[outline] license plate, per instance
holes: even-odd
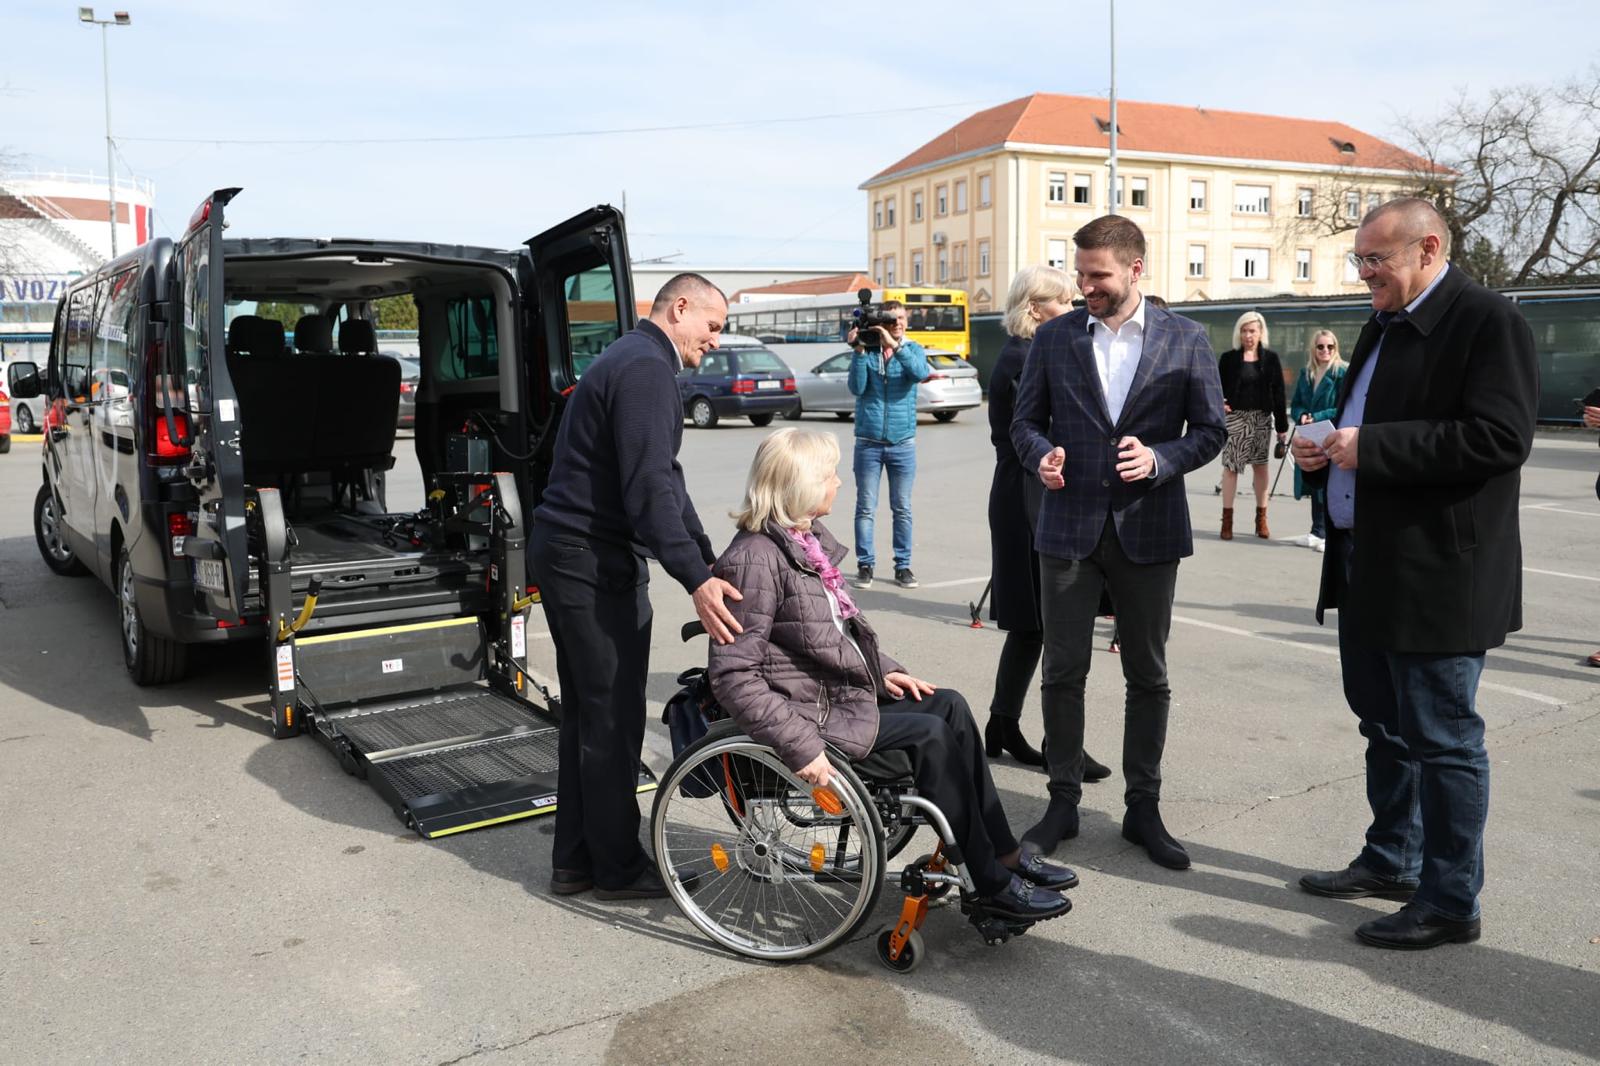
[[[224,566],[222,560],[200,559],[192,559],[194,582],[197,587],[205,591],[222,594],[226,591]]]
[[[757,382],[757,390],[771,390],[782,388],[782,382],[775,380],[762,380]]]

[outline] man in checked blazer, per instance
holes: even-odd
[[[1145,236],[1136,224],[1120,216],[1103,216],[1074,234],[1076,279],[1086,304],[1039,327],[1019,381],[1011,438],[1025,469],[1036,470],[1046,489],[1034,537],[1041,558],[1044,637],[1042,685],[1050,801],[1044,818],[1023,834],[1023,845],[1047,853],[1078,832],[1083,773],[1084,694],[1093,645],[1093,625],[1102,590],[1108,589],[1118,617],[1126,695],[1123,757],[1126,811],[1122,836],[1145,847],[1153,861],[1176,870],[1189,867],[1188,853],[1166,830],[1159,814],[1160,771],[1170,700],[1165,658],[1178,562],[1194,552],[1183,476],[1213,460],[1225,443],[1224,405],[1216,358],[1200,325],[1150,304],[1138,291],[1145,255]]]

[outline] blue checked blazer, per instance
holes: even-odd
[[[1083,560],[1093,552],[1111,515],[1123,552],[1135,563],[1168,562],[1194,553],[1183,475],[1215,459],[1225,442],[1224,401],[1215,357],[1202,326],[1149,304],[1141,358],[1119,420],[1113,425],[1097,371],[1087,309],[1079,308],[1043,324],[1036,334],[1020,378],[1011,435],[1024,470],[1036,473],[1040,460],[1057,444],[1065,450],[1064,488],[1045,492],[1034,536],[1039,553],[1066,560]],[[1157,477],[1124,484],[1116,471],[1118,443],[1125,436],[1135,436],[1157,454]]]

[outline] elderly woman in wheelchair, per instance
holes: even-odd
[[[712,647],[708,671],[716,706],[727,718],[677,757],[659,789],[651,830],[663,878],[679,907],[706,933],[735,951],[761,958],[788,959],[812,956],[849,936],[868,918],[884,876],[885,862],[909,841],[918,824],[931,824],[941,839],[938,847],[906,868],[899,881],[907,896],[900,920],[878,935],[879,958],[896,970],[907,970],[921,959],[920,926],[929,902],[959,886],[961,908],[991,944],[1071,909],[1062,892],[1079,883],[1072,870],[1020,850],[997,796],[977,729],[963,697],[920,680],[879,649],[877,636],[850,597],[836,564],[848,553],[818,520],[829,513],[838,487],[838,444],[830,434],[787,427],[765,438],[757,452],[736,521],[740,530],[714,569],[743,593],[730,607],[743,629],[733,644]]]

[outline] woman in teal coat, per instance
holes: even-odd
[[[1346,372],[1346,366],[1340,354],[1338,340],[1330,330],[1320,330],[1313,336],[1306,366],[1298,376],[1290,407],[1290,417],[1297,425],[1334,418],[1340,385]],[[1312,520],[1311,532],[1293,542],[1320,552],[1325,551],[1327,503],[1325,486],[1307,490],[1300,471],[1295,468],[1294,497],[1299,500],[1309,493],[1311,498]]]

